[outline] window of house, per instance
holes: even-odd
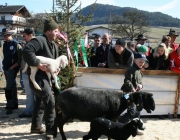
[[[5,20],[5,16],[1,16],[1,20],[4,21]]]

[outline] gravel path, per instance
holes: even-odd
[[[18,94],[19,102],[19,109],[13,111],[13,114],[10,115],[6,115],[6,110],[4,109],[6,101],[5,99],[4,90],[1,89],[5,86],[5,82],[3,77],[3,79],[0,83],[0,140],[44,140],[45,137],[43,133],[42,135],[36,134],[30,134],[31,118],[18,118],[18,115],[22,113],[22,112],[25,107],[26,95],[20,95],[21,91],[19,89],[19,96]],[[160,120],[156,118],[143,118],[146,128],[143,136],[130,137],[129,140],[180,140],[180,119],[168,119]],[[80,122],[76,119],[73,123],[69,123],[64,126],[65,135],[66,135],[68,140],[82,140],[83,135],[86,135],[89,130],[89,122]],[[61,140],[61,136],[58,132],[57,140]],[[99,139],[101,140],[105,140],[108,139],[104,136]]]
[[[4,94],[1,90],[0,95],[0,139],[5,140],[39,140],[44,139],[44,135],[34,134],[30,134],[30,130],[31,118],[18,118],[18,115],[22,112],[25,107],[25,100],[26,96],[24,95],[19,95],[19,108],[18,110],[14,110],[12,115],[6,115],[6,110],[4,109],[5,103],[5,99]],[[180,138],[180,119],[167,119],[163,120],[148,118],[143,118],[143,120],[146,126],[146,129],[143,136],[130,137],[130,140],[171,140],[169,139],[175,140],[179,140]],[[68,140],[82,140],[82,136],[87,134],[89,130],[89,122],[80,122],[76,120],[72,123],[69,123],[65,125],[64,129]],[[60,140],[61,140],[60,134],[58,132],[58,137],[55,139]],[[102,136],[100,140],[104,140],[108,138]]]

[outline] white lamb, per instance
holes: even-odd
[[[51,74],[52,75],[55,82],[55,86],[57,89],[61,89],[60,88],[57,82],[56,78],[57,78],[54,72],[58,70],[59,69],[60,71],[60,67],[63,68],[64,68],[68,65],[68,61],[67,56],[63,55],[60,56],[56,59],[49,58],[41,56],[36,56],[36,58],[40,60],[40,63],[44,64],[48,64],[47,68],[50,69],[50,72],[46,72],[47,75],[50,83],[50,86],[52,86],[51,78]],[[31,70],[31,73],[30,78],[35,88],[39,90],[42,90],[35,80],[35,76],[38,70],[38,68],[34,66],[30,66]],[[23,73],[27,71],[28,66],[26,62],[26,64],[25,67],[22,72],[23,72]]]

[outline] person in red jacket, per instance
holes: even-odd
[[[171,53],[170,54],[170,69],[175,72],[180,74],[180,44],[176,51],[174,51]]]
[[[180,45],[175,43],[176,37],[180,36],[176,33],[176,31],[172,29],[170,29],[169,33],[170,34],[166,35],[171,37],[171,41],[170,46],[173,50],[174,52],[178,47]]]

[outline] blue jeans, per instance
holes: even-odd
[[[16,77],[19,69],[17,68],[19,67],[16,68],[12,70],[11,69],[5,70],[4,71],[6,82],[5,94],[7,102],[6,107],[13,108],[16,103],[16,105],[18,104],[17,91]]]
[[[29,82],[29,78],[27,74],[23,73],[22,72],[22,76],[25,92],[27,96],[26,99],[26,107],[23,113],[27,115],[32,115],[34,106],[34,93],[30,86]]]
[[[20,70],[20,84],[22,89],[24,90],[24,85],[22,75],[22,70]]]
[[[3,69],[2,66],[3,68],[2,63],[2,57],[0,55],[0,72],[4,71],[3,70]]]

